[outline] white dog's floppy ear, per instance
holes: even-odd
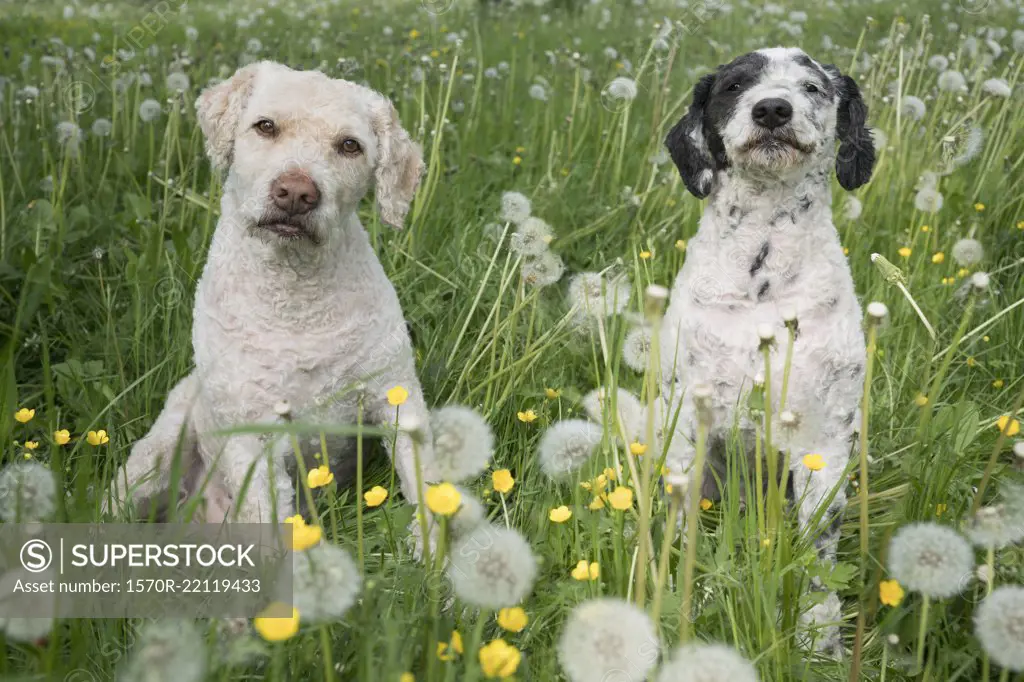
[[[252,91],[255,78],[261,64],[255,63],[240,69],[228,80],[203,90],[195,104],[199,124],[205,138],[205,148],[213,166],[220,170],[225,170],[231,165],[235,137],[238,125],[239,117]]]
[[[701,199],[707,196],[711,191],[715,165],[705,137],[704,122],[704,110],[715,81],[715,74],[708,74],[701,78],[699,82],[694,86],[692,102],[688,111],[670,131],[664,142],[675,164],[686,187],[692,194]]]
[[[411,139],[400,123],[397,112],[391,102],[382,96],[382,103],[374,119],[374,126],[378,141],[377,157],[375,171],[375,194],[382,222],[396,228],[401,228],[418,184],[424,167],[420,145]]]

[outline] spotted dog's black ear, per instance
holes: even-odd
[[[853,78],[841,74],[837,68],[829,64],[826,69],[833,78],[839,97],[836,131],[840,144],[836,161],[836,172],[840,185],[847,190],[853,190],[865,184],[870,179],[875,161],[875,150],[872,137],[866,125],[868,109],[862,98],[859,88]]]
[[[708,74],[701,78],[694,88],[692,102],[688,111],[667,134],[665,144],[674,162],[687,189],[698,198],[704,199],[711,191],[715,166],[704,135],[704,112],[715,78],[715,74]]]

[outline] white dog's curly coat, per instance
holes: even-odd
[[[702,383],[712,387],[710,447],[707,482],[725,474],[724,447],[735,425],[750,447],[755,434],[742,397],[765,372],[760,335],[772,329],[777,340],[771,353],[770,383],[776,442],[788,452],[799,522],[805,530],[820,520],[822,529],[816,543],[823,557],[834,560],[840,519],[846,503],[844,477],[857,426],[865,358],[862,316],[849,268],[831,217],[831,173],[834,166],[841,186],[851,191],[869,180],[875,152],[865,122],[867,111],[855,82],[831,66],[822,66],[798,49],[773,48],[746,54],[701,79],[695,87],[691,108],[667,136],[666,144],[687,188],[699,198],[710,196],[696,236],[688,242],[686,261],[675,282],[665,319],[662,346],[664,393],[673,419],[679,413],[666,464],[672,472],[687,471],[692,464],[697,414],[691,388]],[[778,419],[788,332],[783,319],[798,320],[785,407],[799,417],[800,425],[783,428]],[[809,614],[808,620],[833,623],[840,618],[838,598],[831,594]],[[837,655],[841,650],[837,627],[819,633],[818,646]],[[826,466],[814,472],[800,462],[809,453],[821,454]]]
[[[356,214],[360,199],[374,185],[381,220],[400,228],[422,171],[421,150],[401,127],[394,107],[384,96],[360,85],[263,61],[241,69],[228,80],[204,91],[195,105],[213,167],[226,172],[220,217],[196,296],[193,335],[195,369],[171,391],[165,407],[149,433],[135,444],[111,491],[116,500],[149,498],[166,489],[171,480],[172,460],[180,446],[189,485],[205,495],[207,520],[278,521],[294,513],[294,485],[284,466],[293,455],[289,440],[252,434],[214,435],[235,425],[279,422],[280,403],[286,400],[295,419],[315,423],[356,423],[359,400],[363,400],[366,423],[393,427],[396,411],[385,399],[387,389],[400,384],[410,393],[400,412],[402,422],[416,423],[430,447],[428,418],[399,301]],[[407,501],[419,499],[410,436],[399,432],[392,456]]]

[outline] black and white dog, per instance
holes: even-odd
[[[720,477],[725,473],[723,445],[736,424],[753,458],[755,424],[749,419],[743,394],[764,380],[765,368],[760,345],[775,337],[769,371],[774,445],[789,454],[790,476],[802,529],[821,532],[815,542],[823,558],[834,561],[841,517],[846,503],[843,479],[857,428],[865,358],[862,316],[851,274],[832,220],[831,180],[833,166],[841,186],[850,191],[869,181],[876,155],[866,124],[867,108],[853,79],[793,48],[772,48],[745,54],[698,81],[689,110],[668,134],[666,145],[688,190],[699,198],[710,197],[696,236],[687,245],[687,259],[676,280],[665,319],[662,346],[664,394],[680,412],[666,463],[672,472],[686,472],[693,463],[696,419],[692,387],[705,383],[712,389],[709,464]],[[843,652],[837,625],[841,607],[835,594],[826,594],[823,602],[805,612],[804,623],[822,627],[815,635],[817,648],[836,656]],[[788,334],[785,319],[798,323],[785,404],[786,416],[780,419],[780,402]],[[806,454],[820,455],[825,465],[812,470],[802,462]]]

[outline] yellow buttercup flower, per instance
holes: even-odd
[[[644,250],[639,252],[639,258],[643,260],[647,260],[651,258],[652,256],[652,252],[648,250]]]
[[[686,250],[687,244],[686,240],[680,239],[675,242],[675,247],[678,251],[683,252]]]
[[[648,445],[638,442],[632,442],[629,447],[631,453],[636,456],[641,456],[645,454],[648,448]]]
[[[1001,379],[997,379],[992,382],[993,389],[994,388],[999,389],[1003,387],[1005,382]]]
[[[399,682],[415,682],[415,677],[413,673],[409,672],[404,672],[399,677]]]
[[[944,262],[945,257],[943,252],[938,252],[932,255],[931,260],[934,264],[940,264]]]
[[[53,439],[56,445],[63,445],[67,444],[70,440],[70,434],[67,429],[63,429],[55,431],[53,435]]]
[[[486,677],[504,679],[514,675],[521,661],[521,653],[516,647],[507,643],[502,639],[495,639],[480,648],[478,656],[482,672]]]
[[[598,579],[600,575],[600,568],[597,562],[588,562],[585,560],[580,560],[571,572],[571,576],[578,581],[593,581]]]
[[[615,481],[616,479],[616,474],[615,469],[611,468],[612,467],[608,467],[603,470],[603,475],[608,479],[606,480]]]
[[[905,595],[904,590],[897,580],[884,580],[879,583],[879,594],[880,600],[883,604],[894,607],[899,605],[902,601]]]
[[[930,226],[928,225],[922,225],[920,228],[921,231],[926,233],[930,231]]]
[[[813,471],[819,471],[825,467],[825,462],[823,457],[819,454],[808,454],[803,457],[802,461],[804,466]]]
[[[510,608],[503,608],[498,612],[497,621],[500,627],[507,631],[519,633],[528,625],[528,617],[524,610],[520,607],[512,607]]]
[[[383,503],[388,498],[388,490],[378,485],[365,492],[363,496],[368,507],[376,507]]]
[[[573,516],[571,511],[567,506],[563,505],[559,507],[551,509],[549,513],[549,520],[555,523],[563,523]]]
[[[592,511],[597,511],[604,508],[605,504],[603,497],[599,496],[595,496],[591,502],[587,507]]]
[[[104,430],[97,431],[88,431],[86,441],[93,446],[100,446],[109,442],[109,438],[107,432]]]
[[[963,278],[970,274],[970,270],[967,268],[961,268],[957,271],[957,275],[959,278]]]
[[[513,164],[519,166],[522,162],[522,158],[517,155],[513,157],[512,162]]]
[[[945,513],[947,509],[947,505],[943,503],[936,504],[935,512],[936,516],[941,517]]]
[[[916,406],[923,407],[927,405],[929,401],[928,397],[922,393],[919,393],[914,399]]]
[[[292,607],[290,617],[270,617],[262,614],[254,619],[253,624],[256,631],[263,639],[273,642],[286,640],[292,637],[299,631],[299,615],[298,610]],[[288,607],[278,602],[268,607],[263,613],[267,613],[272,609],[277,610]]]
[[[22,407],[14,413],[14,417],[16,421],[23,424],[29,422],[33,418],[35,414],[35,410]]]
[[[388,390],[386,393],[387,400],[390,405],[396,407],[405,403],[409,395],[408,391],[404,387],[397,385]]]
[[[23,447],[28,450],[33,450],[37,449],[39,445],[39,441],[24,441]]]
[[[501,469],[493,472],[492,475],[492,483],[495,490],[500,493],[506,494],[513,488],[515,481],[508,469]]]
[[[974,204],[974,207],[977,212],[982,212],[986,209],[985,204],[984,204],[980,202]]]
[[[912,253],[912,249],[908,247],[901,247],[898,251],[899,255],[904,258],[909,258]]]
[[[311,547],[319,543],[322,537],[322,529],[318,526],[307,525],[302,516],[298,514],[285,519],[285,523],[292,525],[292,549],[295,551],[302,551]]]
[[[700,508],[704,511],[708,511],[713,507],[713,503],[710,499],[706,498],[702,498],[699,503]]]
[[[441,483],[441,484],[430,486],[427,490],[425,496],[425,501],[428,508],[433,512],[442,516],[450,516],[457,511],[461,503],[461,494],[455,486],[449,483]]]
[[[608,495],[608,500],[614,509],[622,511],[631,508],[633,503],[633,491],[630,487],[619,485],[613,492]]]
[[[545,388],[545,394],[547,398],[553,400],[558,398],[561,394],[560,390],[552,388]]]
[[[528,409],[526,410],[517,412],[517,416],[520,421],[526,423],[531,423],[537,419],[537,415],[533,409]]]
[[[1008,415],[1004,415],[999,417],[996,424],[1001,432],[1005,432],[1005,435],[1010,436],[1014,436],[1018,434],[1020,430],[1019,422],[1015,419],[1013,419]]]
[[[414,28],[414,29],[410,30],[408,35],[410,39],[414,39],[418,38],[421,34],[418,30]]]
[[[461,635],[457,630],[452,632],[449,642],[438,642],[436,653],[438,658],[443,661],[450,661],[454,659],[456,654],[462,654],[464,650]]]
[[[328,485],[334,481],[334,475],[330,470],[328,465],[324,464],[310,470],[307,476],[307,481],[309,489],[314,489]]]

